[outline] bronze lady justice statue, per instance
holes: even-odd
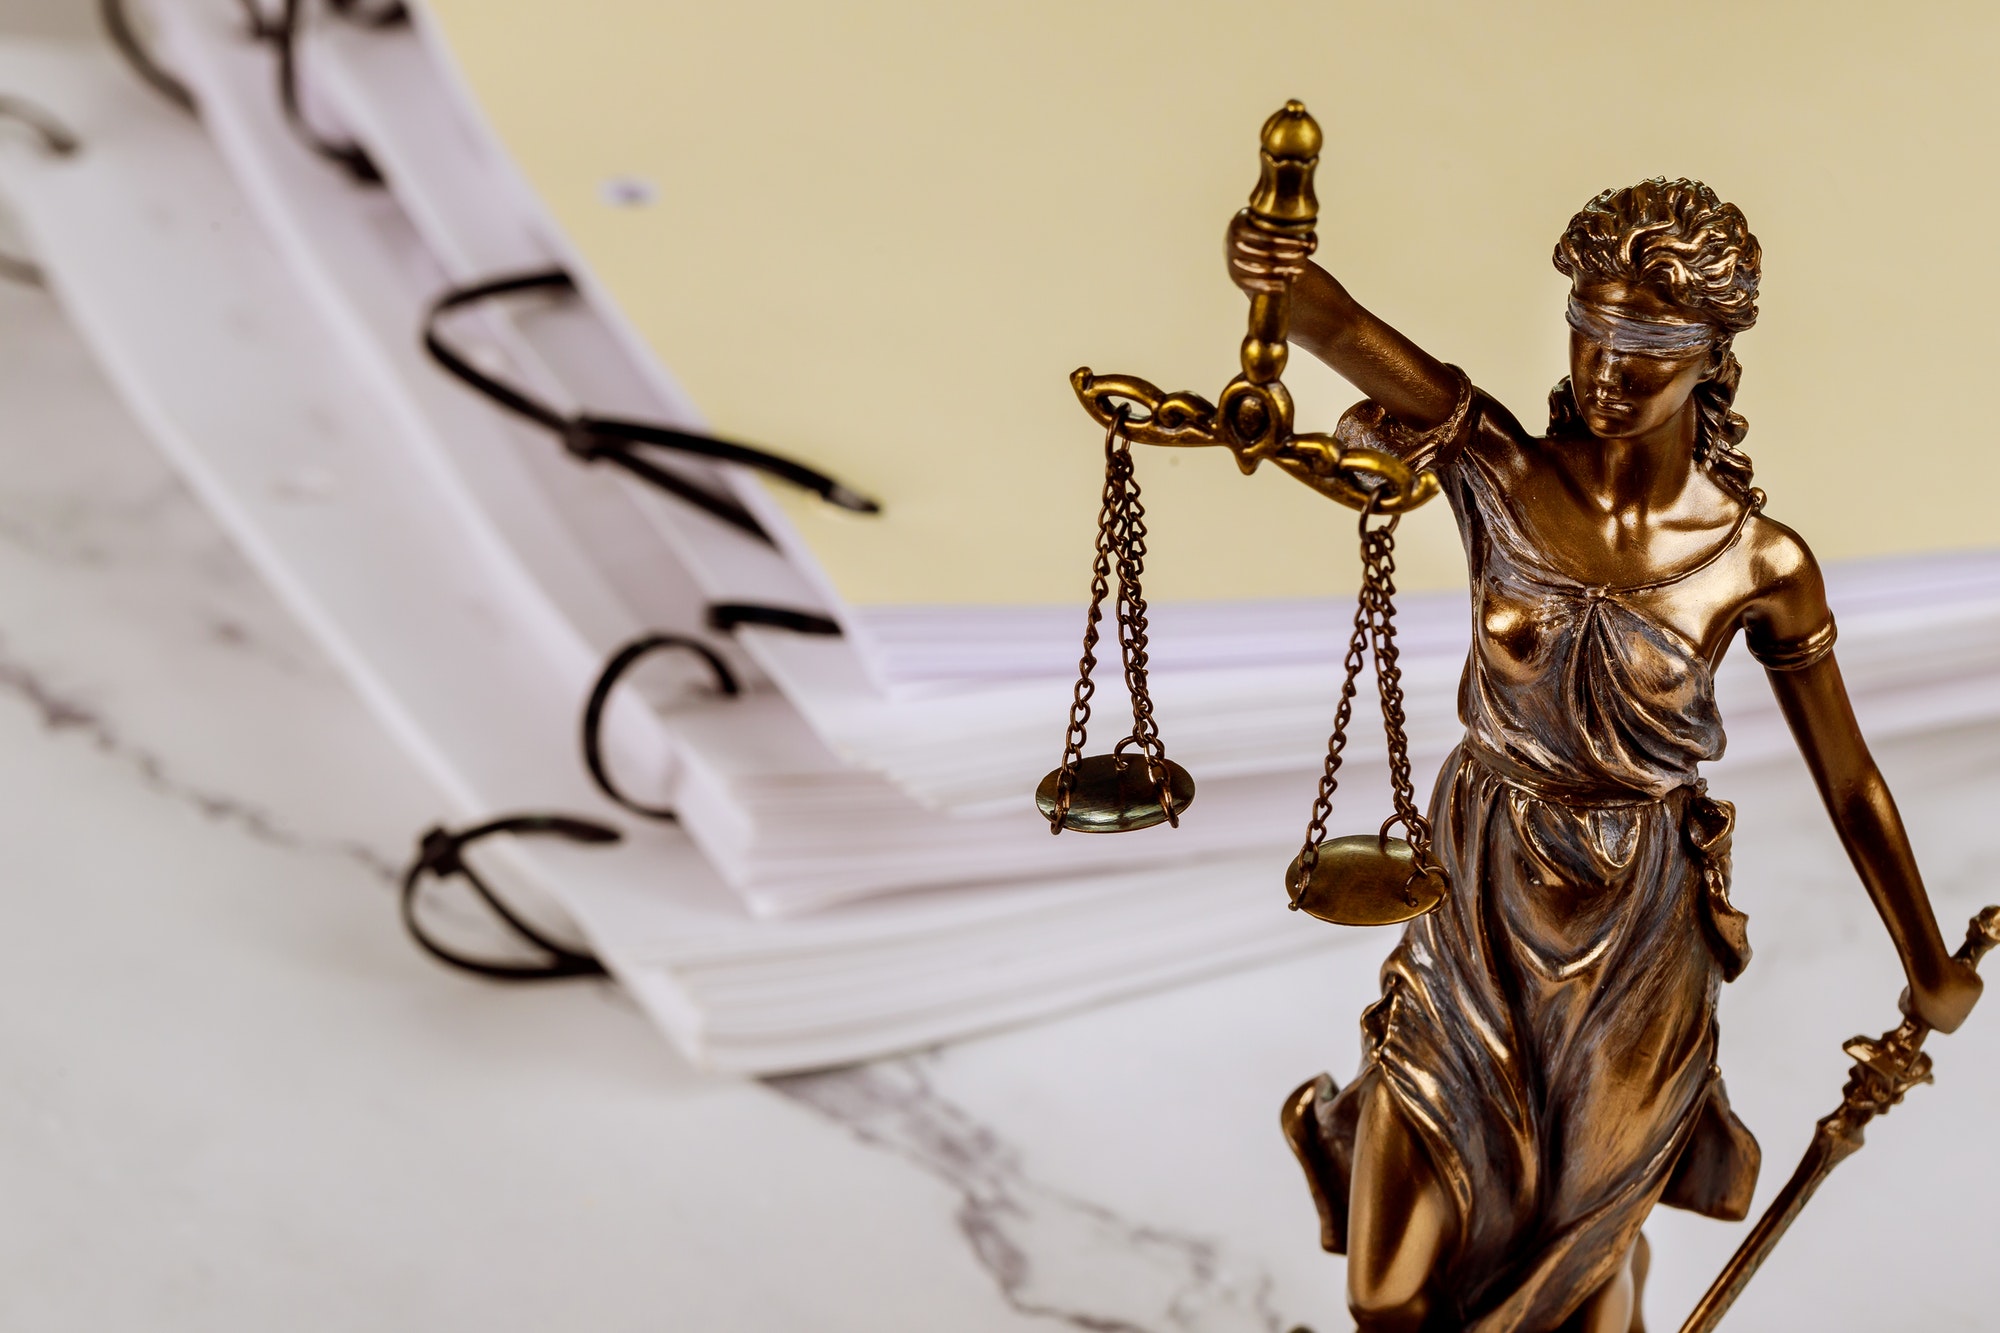
[[[1741,374],[1731,339],[1755,322],[1760,250],[1740,211],[1697,182],[1654,180],[1600,195],[1575,215],[1555,248],[1555,266],[1569,278],[1570,375],[1553,390],[1543,436],[1360,305],[1309,257],[1311,241],[1272,233],[1241,214],[1227,235],[1230,275],[1251,295],[1290,289],[1291,337],[1369,395],[1379,410],[1349,413],[1338,436],[1390,451],[1438,477],[1458,519],[1474,593],[1474,641],[1459,693],[1466,738],[1444,765],[1430,806],[1435,850],[1453,889],[1442,909],[1413,921],[1382,971],[1382,999],[1364,1014],[1364,1068],[1343,1090],[1315,1079],[1286,1104],[1286,1128],[1308,1169],[1328,1249],[1347,1252],[1349,1305],[1363,1330],[1591,1331],[1634,1330],[1646,1256],[1640,1226],[1657,1201],[1731,1219],[1745,1216],[1760,1160],[1755,1140],[1731,1112],[1715,1065],[1717,992],[1749,959],[1743,918],[1727,900],[1730,805],[1707,796],[1696,767],[1724,750],[1712,672],[1739,630],[1766,672],[1839,834],[1904,962],[1907,1011],[1947,1033],[1961,1023],[1981,992],[1978,977],[1941,938],[1894,802],[1858,731],[1833,652],[1835,630],[1815,561],[1798,535],[1764,514],[1731,402]]]

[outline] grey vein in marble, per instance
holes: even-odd
[[[1158,1333],[1162,1330],[1275,1333],[1286,1326],[1270,1305],[1272,1282],[1267,1275],[1234,1262],[1210,1239],[1145,1225],[1035,1181],[1024,1171],[1018,1151],[932,1086],[918,1058],[765,1080],[773,1090],[841,1125],[860,1141],[896,1154],[950,1186],[961,1198],[954,1222],[1012,1310],[1094,1333]]]
[[[283,826],[270,812],[238,797],[202,788],[176,778],[158,754],[124,740],[107,719],[95,709],[61,692],[30,666],[11,655],[4,639],[0,639],[0,694],[10,695],[33,710],[48,733],[78,735],[100,754],[130,769],[149,790],[193,808],[204,820],[236,828],[261,843],[289,850],[332,855],[357,863],[381,880],[394,880],[399,870],[373,849],[355,841],[314,838]]]

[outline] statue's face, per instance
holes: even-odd
[[[1591,433],[1605,440],[1641,436],[1670,422],[1685,409],[1696,386],[1714,370],[1714,353],[1709,346],[1672,352],[1621,348],[1572,326],[1570,340],[1571,387],[1576,406]],[[1602,278],[1578,281],[1572,294],[1578,303],[1610,325],[1626,319],[1660,326],[1699,324],[1688,312],[1649,289]]]

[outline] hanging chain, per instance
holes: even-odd
[[[1303,849],[1298,860],[1299,873],[1291,886],[1290,906],[1296,910],[1317,866],[1319,845],[1323,840],[1347,740],[1346,731],[1350,722],[1360,674],[1369,642],[1370,608],[1369,585],[1364,573],[1363,589],[1355,613],[1353,629],[1344,663],[1344,677],[1324,765]]]
[[[1381,527],[1369,527],[1375,509],[1373,496],[1360,516],[1359,529],[1363,576],[1343,671],[1343,681],[1324,765],[1295,879],[1290,888],[1290,906],[1297,911],[1317,865],[1341,766],[1360,675],[1367,653],[1373,651],[1387,743],[1394,813],[1382,826],[1381,836],[1386,838],[1391,824],[1403,823],[1419,868],[1433,868],[1430,824],[1416,809],[1405,723],[1404,701],[1394,623],[1394,532],[1400,518],[1392,515]]]
[[[1114,547],[1125,506],[1125,493],[1132,477],[1129,444],[1120,450],[1125,411],[1121,406],[1106,434],[1106,475],[1102,491],[1091,584],[1091,593],[1078,678],[1070,709],[1054,807],[1049,817],[1052,835],[1061,833],[1073,791],[1076,766],[1081,760],[1096,687],[1093,679],[1103,602],[1107,595]]]
[[[1147,533],[1144,508],[1133,472],[1129,442],[1113,427],[1117,456],[1122,462],[1124,477],[1124,505],[1117,534],[1117,571],[1120,583],[1117,622],[1124,676],[1133,711],[1133,731],[1113,749],[1120,755],[1128,745],[1136,746],[1145,759],[1148,776],[1157,788],[1161,807],[1170,826],[1178,827],[1178,813],[1168,787],[1169,777],[1148,683],[1148,639],[1147,608],[1141,584]]]
[[[1103,610],[1114,569],[1120,586],[1114,609],[1122,668],[1133,710],[1133,731],[1113,749],[1115,754],[1136,745],[1159,792],[1161,807],[1171,825],[1178,826],[1177,810],[1169,795],[1169,776],[1149,689],[1147,611],[1142,585],[1147,530],[1128,439],[1123,432],[1127,413],[1122,406],[1114,416],[1105,439],[1106,474],[1102,494],[1086,629],[1050,822],[1052,833],[1060,833],[1074,791],[1076,767],[1081,761],[1096,688],[1094,679]]]
[[[1369,628],[1376,665],[1395,812],[1382,826],[1381,835],[1386,838],[1391,824],[1402,823],[1419,867],[1433,867],[1429,821],[1417,811],[1408,746],[1404,700],[1394,622],[1394,530],[1398,521],[1394,516],[1382,528],[1368,529],[1365,514],[1361,526],[1365,586],[1372,585]]]

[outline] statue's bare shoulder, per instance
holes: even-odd
[[[1802,642],[1823,631],[1831,619],[1821,569],[1808,545],[1793,528],[1760,512],[1749,519],[1742,539],[1750,588],[1742,612],[1742,624],[1751,649],[1766,658],[1786,645]]]

